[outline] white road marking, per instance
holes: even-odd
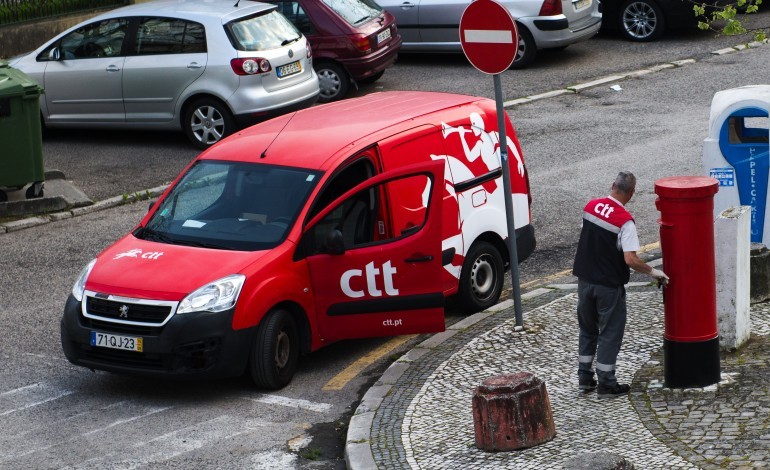
[[[465,30],[464,33],[466,43],[481,43],[504,44],[512,44],[513,42],[512,32],[508,30]]]
[[[100,433],[116,426],[130,422],[162,412],[167,410],[172,407],[163,407],[161,408],[156,408],[152,409],[148,412],[140,415],[134,416],[124,419],[115,421],[109,425],[83,433],[82,436],[88,436],[96,433]]]
[[[275,450],[255,454],[250,458],[249,467],[252,470],[270,470],[294,468],[296,465],[297,455]]]
[[[278,405],[293,408],[297,408],[322,413],[329,411],[332,407],[332,404],[310,402],[310,401],[302,399],[296,399],[275,395],[259,395],[255,397],[242,397],[245,399],[266,404]]]
[[[4,411],[0,411],[0,417],[5,416],[55,400],[74,393],[74,392],[45,383],[37,383],[0,393],[0,410],[5,409]]]

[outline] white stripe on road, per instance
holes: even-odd
[[[259,395],[255,397],[242,397],[245,399],[265,404],[278,405],[293,408],[297,408],[321,413],[329,411],[332,407],[331,404],[311,402],[303,399],[296,399],[275,395]]]
[[[44,383],[37,383],[0,393],[0,410],[6,409],[0,412],[0,417],[24,410],[70,395],[74,392]]]
[[[513,42],[512,32],[508,30],[465,30],[464,33],[466,43],[483,43],[506,44],[512,44]]]

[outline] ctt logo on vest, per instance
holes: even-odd
[[[608,219],[610,215],[614,210],[614,206],[613,208],[610,204],[602,203],[600,203],[595,206],[594,211],[596,213],[602,216],[603,217]]]

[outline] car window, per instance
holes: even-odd
[[[300,33],[297,29],[289,20],[276,10],[242,19],[231,22],[226,26],[233,45],[237,50],[248,51],[260,51],[274,49],[282,47],[301,37]]]
[[[382,9],[376,2],[369,0],[351,0],[347,1],[329,0],[323,0],[324,3],[352,26],[356,26],[365,23],[374,18],[378,17],[382,13]]]
[[[143,18],[139,24],[134,54],[140,55],[167,54],[195,53],[206,52],[206,44],[204,27],[198,23],[170,18]]]
[[[288,233],[310,193],[319,179],[319,173],[308,170],[250,163],[200,161],[187,172],[163,201],[146,225],[134,233],[139,238],[174,244],[247,251],[269,249],[278,245]]]
[[[68,34],[42,52],[37,58],[40,62],[49,60],[51,50],[58,47],[61,59],[68,60],[118,56],[122,54],[123,43],[129,21],[123,18],[98,21],[84,26]]]
[[[298,30],[305,35],[316,35],[316,30],[309,17],[299,3],[295,1],[270,1],[268,2],[278,6],[278,11],[284,15],[289,21],[291,21]]]

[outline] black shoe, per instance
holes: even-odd
[[[626,384],[616,384],[613,386],[605,386],[600,384],[598,387],[597,394],[598,398],[609,398],[621,396],[628,394],[630,390],[630,386]]]
[[[590,391],[596,388],[597,386],[597,381],[593,378],[579,378],[579,389],[585,391]]]

